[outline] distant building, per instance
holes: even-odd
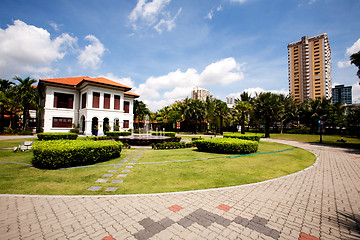
[[[329,100],[332,96],[331,85],[331,51],[327,34],[326,33],[311,37],[305,36],[299,41],[288,44],[288,64],[289,94],[295,99],[302,101],[324,97]]]
[[[233,96],[230,96],[226,97],[226,102],[228,107],[230,108],[234,108],[234,107],[236,103],[236,98]]]
[[[203,88],[197,87],[193,88],[193,89],[191,93],[191,98],[194,99],[202,100],[206,100],[207,96],[210,96],[211,95],[209,91]]]
[[[352,86],[336,85],[335,88],[332,88],[332,103],[341,103],[352,104]]]

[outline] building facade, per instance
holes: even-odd
[[[140,96],[130,92],[131,88],[105,78],[93,78],[87,77],[56,78],[58,79],[40,79],[38,86],[40,97],[40,105],[42,108],[39,118],[39,126],[43,132],[67,132],[74,127],[79,127],[80,133],[88,136],[93,135],[103,135],[105,130],[118,130],[122,131],[131,129],[133,125],[133,100]]]
[[[332,89],[332,103],[339,103],[352,104],[352,86],[337,85],[333,88]]]
[[[206,100],[207,96],[210,96],[211,95],[209,91],[203,88],[197,87],[193,88],[193,89],[191,93],[191,98],[194,99],[202,100]]]
[[[289,94],[295,99],[302,101],[324,97],[329,100],[332,96],[331,86],[331,51],[327,34],[326,33],[311,37],[305,36],[299,41],[288,44],[288,68],[289,90]]]

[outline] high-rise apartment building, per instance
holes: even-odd
[[[202,100],[206,100],[206,97],[209,96],[210,96],[210,92],[207,90],[203,88],[197,87],[195,87],[191,93],[191,98],[194,99]]]
[[[326,33],[311,37],[305,36],[299,41],[288,44],[288,64],[289,94],[295,99],[302,101],[310,99],[315,99],[321,97],[326,97],[326,99],[330,99],[332,95],[331,74],[331,52],[328,37]]]
[[[352,104],[352,86],[336,85],[335,88],[332,88],[332,103],[341,103]]]

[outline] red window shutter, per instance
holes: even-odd
[[[114,109],[116,110],[120,110],[120,96],[119,95],[115,95],[114,98]]]
[[[86,98],[87,96],[85,92],[83,95],[82,93],[82,108],[86,108]]]
[[[104,109],[110,109],[110,101],[111,95],[109,94],[104,94]]]
[[[124,120],[123,124],[123,128],[129,128],[129,120]]]
[[[69,95],[68,98],[68,107],[66,108],[71,109],[73,108],[73,95]]]
[[[130,103],[125,101],[124,104],[124,113],[129,113],[129,109]]]
[[[95,108],[99,108],[100,93],[96,92],[94,92],[93,95],[93,106],[91,107]]]
[[[54,108],[58,108],[57,107],[58,98],[57,93],[54,93]]]

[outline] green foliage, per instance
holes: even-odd
[[[127,136],[131,135],[131,132],[125,131],[113,131],[109,132],[106,132],[106,135],[109,136],[116,138],[120,136]]]
[[[163,143],[156,143],[158,144],[152,143],[151,145],[153,150],[154,149],[172,149],[187,148],[194,147],[194,143],[176,142],[167,142]]]
[[[239,154],[239,153],[243,154],[252,153],[256,152],[258,149],[259,143],[255,141],[244,140],[232,138],[216,138],[218,139],[199,140],[195,141],[195,144],[199,151],[209,152],[216,153]]]
[[[92,137],[81,138],[78,140],[91,140],[96,141],[107,140],[114,139],[114,137],[110,136],[90,136]]]
[[[161,132],[161,134],[166,136],[174,138],[176,134],[175,132]],[[152,132],[152,135],[156,135],[156,132]]]
[[[52,140],[57,140],[64,139],[73,140],[77,139],[78,135],[77,133],[38,133],[37,136],[39,140],[45,140],[43,141]]]
[[[122,143],[113,141],[94,141],[72,140],[55,140],[51,141],[41,141],[34,143],[32,147],[33,153],[33,158],[31,162],[35,167],[43,169],[54,169],[86,165],[92,164],[109,160],[110,159],[119,157],[122,149]]]
[[[255,141],[259,142],[261,137],[261,135],[253,134],[248,134],[244,135],[246,134],[236,133],[224,133],[223,136],[225,138],[234,138],[246,140]]]

